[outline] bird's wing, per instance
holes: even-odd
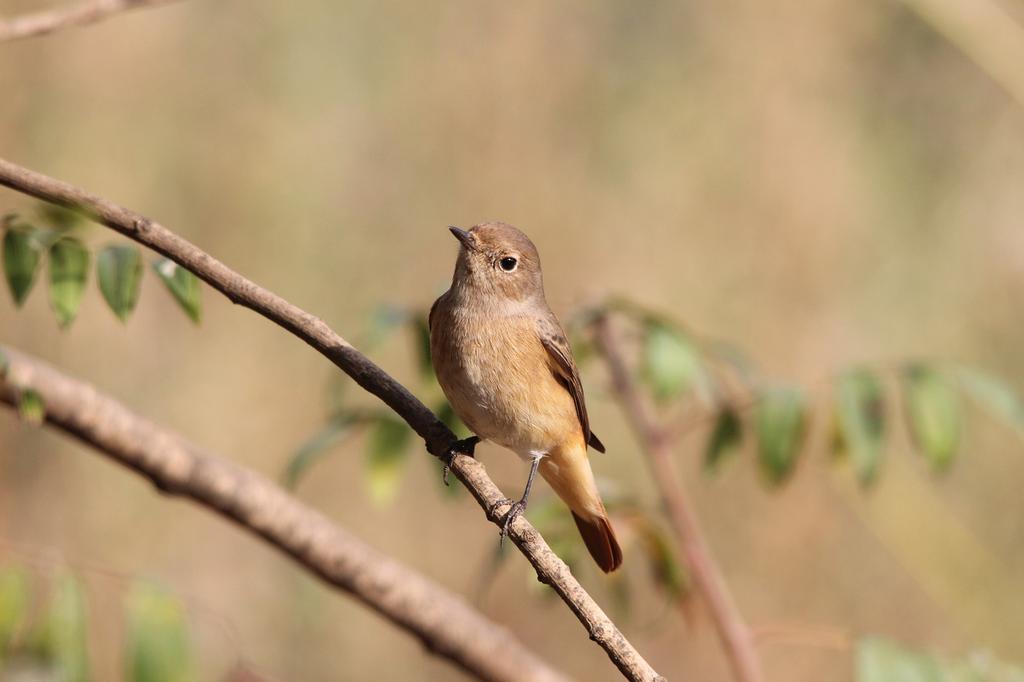
[[[557,380],[572,396],[577,414],[586,442],[600,452],[605,452],[605,446],[590,429],[582,384],[572,355],[571,348],[561,327],[554,315],[550,314],[540,319],[538,325],[539,338],[547,352],[552,372]]]

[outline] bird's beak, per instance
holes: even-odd
[[[469,232],[458,227],[454,226],[448,226],[450,231],[462,244],[466,249],[473,250],[474,248],[474,244],[471,236]]]

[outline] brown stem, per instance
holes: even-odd
[[[659,424],[649,400],[639,390],[627,366],[621,344],[605,315],[599,315],[594,322],[595,341],[609,368],[614,393],[622,406],[640,442],[678,542],[697,587],[706,599],[717,631],[725,649],[736,679],[742,682],[762,682],[764,678],[749,627],[744,620],[706,542],[695,513],[688,504],[673,457],[671,439],[667,430]]]
[[[1012,6],[995,0],[975,0],[965,3],[954,0],[902,0],[904,4],[972,61],[1016,101],[1019,106],[1024,106],[1024,76],[1020,67],[1024,60],[1024,29],[1021,25],[1019,15],[1011,11]]]
[[[15,17],[0,21],[0,43],[44,34],[70,27],[84,25],[100,21],[112,15],[136,8],[169,3],[176,0],[88,0],[78,4]]]
[[[377,396],[401,417],[423,438],[430,453],[441,458],[456,443],[456,437],[427,407],[399,383],[332,330],[326,323],[244,277],[163,226],[139,214],[77,187],[0,159],[0,184],[43,200],[87,213],[96,221],[177,262],[235,303],[251,309],[289,331],[329,359],[367,391]],[[574,577],[565,563],[553,553],[539,532],[520,514],[511,525],[509,536],[535,569],[539,580],[551,586],[585,627],[591,639],[601,646],[625,677],[632,680],[650,680],[661,679]],[[505,497],[488,476],[483,465],[471,457],[456,453],[450,469],[470,492],[485,512]],[[505,517],[496,511],[487,518],[499,527]]]
[[[479,679],[512,681],[526,678],[553,682],[567,679],[525,648],[510,632],[482,616],[457,596],[409,568],[371,548],[317,512],[304,506],[269,480],[232,462],[197,449],[178,435],[153,424],[88,384],[67,376],[31,356],[0,346],[9,367],[0,375],[0,401],[16,407],[23,390],[34,389],[44,402],[46,422],[81,440],[108,457],[151,480],[165,494],[188,498],[221,514],[258,536],[331,584],[342,589],[421,640],[427,649],[452,661]]]

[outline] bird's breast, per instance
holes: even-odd
[[[474,433],[515,451],[525,457],[550,450],[567,440],[582,434],[571,396],[555,379],[550,369],[547,353],[537,336],[535,319],[524,316],[498,317],[441,309],[440,305],[431,324],[431,352],[438,380],[455,412]]]

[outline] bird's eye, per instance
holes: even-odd
[[[500,265],[503,270],[507,272],[511,272],[515,270],[518,264],[518,262],[516,258],[509,256],[500,259]]]

